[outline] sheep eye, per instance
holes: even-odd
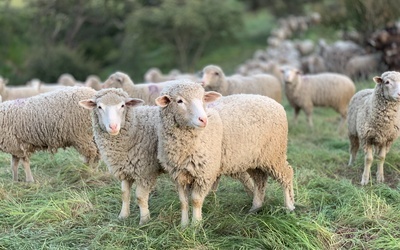
[[[183,103],[183,100],[179,99],[178,101],[177,99],[177,103]]]
[[[384,83],[386,84],[389,84],[390,82],[388,80]]]
[[[100,106],[98,106],[98,109],[102,109],[102,107]]]
[[[214,72],[216,73],[214,74],[218,76],[220,74],[218,72]]]
[[[126,106],[123,104],[122,103],[121,108],[124,108]]]

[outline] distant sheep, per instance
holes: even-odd
[[[386,71],[380,77],[376,75],[373,79],[376,83],[375,89],[365,89],[357,92],[351,100],[349,105],[348,120],[348,134],[350,142],[350,156],[349,165],[353,164],[356,158],[357,152],[360,146],[361,146],[365,153],[364,167],[364,171],[362,175],[361,185],[369,184],[370,170],[373,160],[373,147],[378,155],[378,168],[376,178],[378,183],[384,182],[384,173],[383,168],[385,157],[394,141],[398,138],[400,126],[399,112],[400,104],[400,73],[393,71]]]
[[[96,144],[98,145],[102,159],[107,165],[111,173],[121,181],[122,197],[122,207],[118,218],[125,218],[129,216],[130,212],[130,200],[132,183],[136,182],[136,195],[137,201],[140,211],[140,225],[146,223],[150,218],[150,212],[148,208],[148,201],[150,192],[154,189],[157,177],[164,172],[157,159],[157,139],[156,126],[158,123],[158,107],[154,106],[140,106],[143,102],[142,100],[129,97],[127,93],[121,89],[116,89],[110,88],[99,91],[89,99],[80,101],[80,105],[88,109],[92,109],[92,123]]]
[[[348,77],[344,75],[335,73],[324,73],[312,75],[302,75],[298,69],[289,67],[282,68],[283,77],[285,84],[285,93],[290,104],[294,109],[294,121],[297,122],[298,115],[301,109],[306,113],[309,126],[313,128],[312,114],[314,106],[327,107],[331,107],[341,115],[341,120],[339,128],[343,125],[346,120],[348,104],[355,91],[355,86],[352,80]]]
[[[187,82],[171,84],[162,91],[161,96],[156,99],[156,103],[160,106],[160,124],[158,128],[158,157],[162,165],[177,184],[182,211],[181,224],[185,227],[189,221],[188,211],[189,193],[190,189],[193,207],[193,223],[200,221],[202,217],[201,209],[203,201],[213,184],[220,175],[228,175],[239,174],[248,172],[254,181],[255,186],[254,190],[253,205],[250,211],[257,211],[261,207],[264,200],[267,177],[271,175],[278,180],[285,190],[285,205],[289,210],[294,210],[293,171],[286,160],[287,138],[287,125],[286,114],[282,106],[272,99],[258,95],[235,95],[224,97],[220,101],[210,104],[210,108],[205,109],[205,105],[219,98],[220,94],[212,91],[207,93],[199,84]]]
[[[95,75],[89,75],[86,79],[85,83],[83,84],[87,87],[93,88],[93,89],[97,90],[101,90],[103,86],[102,87],[102,83],[99,77]]]
[[[226,77],[222,69],[215,65],[208,65],[203,69],[203,73],[202,82],[206,90],[210,90],[215,91],[220,93],[224,96],[235,94],[257,94],[267,96],[272,98],[278,102],[282,102],[282,96],[281,85],[278,79],[274,76],[267,74],[258,74],[250,76],[243,76],[237,75]]]
[[[12,164],[13,180],[18,182],[18,164],[21,159],[25,169],[26,181],[30,183],[34,181],[30,168],[30,163],[29,159],[32,154],[39,150],[47,150],[51,152],[56,152],[58,148],[74,147],[79,153],[85,157],[85,162],[93,167],[97,167],[100,157],[93,137],[93,133],[91,127],[90,113],[79,106],[77,102],[82,99],[88,98],[94,95],[95,91],[89,88],[73,87],[66,87],[66,88],[42,94],[28,98],[9,101],[4,102],[0,104],[0,150],[4,152],[12,155]]]
[[[117,72],[111,75],[110,75],[108,79],[103,83],[103,88],[121,88],[128,93],[129,96],[133,98],[138,98],[144,100],[145,104],[151,105],[155,105],[155,100],[159,95],[164,86],[169,85],[169,82],[164,82],[156,84],[134,84],[130,77],[126,74],[121,72]]]
[[[376,53],[374,54],[362,55],[353,57],[347,62],[346,67],[346,74],[353,79],[368,79],[371,74],[375,74],[380,68],[381,63],[382,65],[382,54],[380,53]]]
[[[5,78],[0,77],[0,95],[2,96],[2,100],[5,101],[12,100],[34,96],[40,94],[39,86],[7,86],[8,80],[4,79]]]

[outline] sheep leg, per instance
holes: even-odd
[[[20,159],[20,158],[17,157],[13,155],[11,160],[12,170],[13,177],[13,181],[18,181],[18,167]]]
[[[353,165],[354,161],[355,161],[356,157],[359,147],[359,138],[357,136],[351,135],[349,136],[350,144],[350,157],[348,165],[349,166]]]
[[[139,207],[140,213],[140,220],[139,225],[142,225],[146,223],[150,218],[150,212],[148,208],[148,205],[149,195],[151,191],[151,188],[147,187],[144,186],[138,183],[136,188],[136,192],[137,202]]]
[[[254,181],[255,186],[254,188],[253,203],[251,209],[248,211],[251,213],[256,212],[260,210],[263,204],[265,196],[266,186],[268,177],[267,173],[266,173],[259,169],[253,169],[248,171],[248,172]]]
[[[294,124],[297,124],[299,112],[300,112],[300,107],[294,107]]]
[[[181,205],[181,226],[184,227],[188,226],[189,222],[189,185],[185,184],[184,185],[178,184],[177,189],[178,189],[178,193]]]
[[[383,167],[385,159],[386,153],[387,153],[386,148],[385,146],[384,146],[380,148],[378,158],[379,159],[378,164],[376,176],[377,180],[377,183],[383,183],[384,181],[384,174]]]
[[[211,188],[212,192],[216,192],[218,190],[218,186],[221,178],[221,176],[218,176],[213,184]]]
[[[237,173],[231,174],[231,177],[235,179],[238,179],[243,185],[247,194],[250,196],[253,196],[254,189],[255,187],[254,182],[249,173],[245,172],[240,172],[242,173]]]
[[[129,216],[130,212],[130,203],[131,189],[133,182],[131,181],[126,180],[122,180],[121,184],[122,198],[122,207],[118,218],[121,219],[127,218]]]
[[[366,145],[365,148],[365,152],[364,167],[364,171],[362,177],[361,185],[365,185],[369,183],[370,170],[373,160],[372,146],[370,145]]]
[[[312,113],[313,109],[312,111],[312,107],[311,109],[305,109],[305,111],[308,123],[310,128],[313,128]]]
[[[26,177],[26,182],[34,182],[34,181],[30,167],[30,161],[28,157],[23,157],[22,160],[22,164],[23,164]]]

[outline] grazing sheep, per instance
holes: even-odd
[[[79,153],[85,157],[85,162],[92,166],[97,166],[100,157],[94,141],[89,111],[83,109],[77,104],[78,100],[88,98],[94,95],[95,91],[89,88],[75,87],[65,87],[65,88],[24,99],[20,99],[4,102],[0,104],[0,150],[12,155],[12,164],[13,180],[18,182],[18,164],[21,159],[25,169],[26,182],[34,182],[30,168],[29,158],[35,151],[42,150],[47,150],[54,153],[59,148],[74,147]]]
[[[346,65],[346,74],[353,79],[368,79],[371,73],[372,74],[373,74],[379,70],[381,62],[382,62],[382,53],[374,53],[376,54],[372,54],[355,56],[348,61]]]
[[[154,84],[149,83],[145,84],[134,84],[130,77],[126,74],[121,72],[117,72],[111,75],[110,75],[108,79],[103,83],[103,88],[121,88],[128,93],[129,96],[133,98],[138,98],[144,100],[145,104],[150,105],[155,105],[154,101],[159,95],[164,86],[168,85],[170,82],[165,82]]]
[[[26,84],[29,86],[34,87],[32,88],[37,88],[39,91],[39,93],[43,93],[52,91],[57,90],[61,88],[65,88],[66,87],[65,85],[57,84],[47,84],[42,82],[38,79],[32,79]]]
[[[400,122],[399,110],[400,104],[400,73],[393,71],[386,71],[380,77],[376,75],[373,79],[376,83],[375,88],[362,90],[356,93],[350,101],[348,115],[348,134],[350,142],[350,155],[349,166],[354,163],[358,149],[361,146],[365,154],[364,167],[364,171],[362,175],[361,185],[365,185],[369,183],[370,170],[373,159],[373,147],[378,155],[378,168],[376,176],[378,183],[384,182],[384,177],[383,166],[386,154],[388,153],[392,144],[399,134]]]
[[[37,86],[7,86],[8,80],[4,79],[5,78],[0,77],[0,95],[2,96],[2,100],[5,101],[12,100],[34,96],[40,94],[39,87]]]
[[[125,218],[129,216],[130,212],[130,192],[133,182],[136,182],[136,195],[137,201],[140,211],[140,225],[146,223],[150,217],[148,206],[149,195],[155,186],[157,178],[163,171],[157,159],[157,138],[156,125],[158,122],[158,107],[154,106],[137,106],[143,103],[141,99],[130,98],[126,92],[121,89],[110,88],[99,91],[89,99],[80,101],[79,104],[88,109],[92,109],[92,123],[96,144],[98,145],[102,159],[107,165],[111,173],[121,181],[122,197],[122,207],[118,218]]]
[[[324,73],[312,75],[302,75],[298,69],[290,67],[283,67],[282,71],[285,84],[285,93],[290,104],[294,109],[294,121],[297,122],[297,118],[301,108],[306,114],[309,126],[313,128],[312,113],[314,106],[331,107],[341,115],[341,121],[339,127],[340,129],[346,120],[348,104],[355,91],[355,86],[352,80],[348,77],[344,75],[335,73]]]
[[[250,76],[241,76],[237,75],[226,77],[224,73],[220,67],[213,65],[207,65],[203,70],[203,75],[202,82],[206,90],[216,91],[220,93],[224,96],[235,94],[255,94],[264,95],[272,98],[279,102],[282,100],[281,85],[278,79],[272,75],[266,74],[258,74]]]
[[[58,84],[66,86],[75,86],[77,82],[74,77],[71,74],[65,73],[61,75],[60,76],[57,81]]]
[[[205,92],[198,83],[187,83],[182,84],[178,83],[166,87],[155,101],[160,107],[160,124],[158,128],[158,158],[163,166],[177,183],[182,212],[181,224],[185,227],[188,223],[188,207],[189,193],[191,194],[193,209],[193,215],[192,222],[198,222],[201,218],[201,209],[203,201],[213,183],[221,175],[250,174],[255,183],[252,211],[256,211],[261,207],[264,200],[267,178],[270,174],[281,183],[285,190],[285,205],[289,210],[294,210],[293,171],[286,160],[287,138],[287,123],[286,114],[282,106],[270,98],[258,95],[233,95],[222,98],[214,103],[209,104],[210,108],[205,109],[205,105],[217,99],[220,95],[215,92]]]

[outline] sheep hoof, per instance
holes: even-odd
[[[124,214],[120,213],[118,217],[120,219],[125,219],[130,215],[128,214]]]
[[[250,213],[255,213],[259,212],[262,208],[263,207],[259,207],[253,208],[253,207],[249,210],[248,214],[249,213],[252,214]]]

